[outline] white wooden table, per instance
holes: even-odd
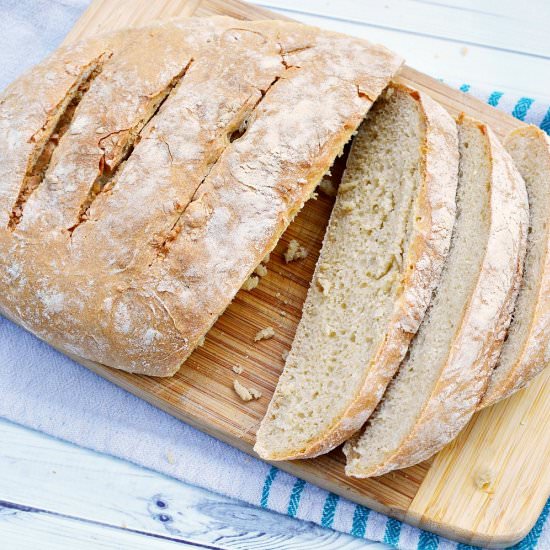
[[[101,548],[126,549],[202,548],[277,549],[305,548],[318,549],[388,548],[383,544],[370,543],[247,505],[195,488],[132,464],[71,445],[0,419],[0,549],[25,550],[71,548],[82,550]],[[385,44],[405,56],[409,65],[450,82],[467,84],[550,99],[550,3],[545,1],[473,0],[266,0],[257,3],[307,23],[365,37]]]

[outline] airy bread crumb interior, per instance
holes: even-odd
[[[524,131],[512,134],[505,144],[525,182],[529,198],[530,220],[523,280],[516,303],[512,322],[497,365],[492,374],[482,406],[486,406],[495,400],[505,396],[528,380],[507,381],[514,371],[517,362],[522,360],[521,354],[528,342],[538,301],[548,245],[548,226],[550,215],[550,195],[549,166],[548,161],[544,162],[548,157],[547,145],[541,140],[535,138],[537,130],[524,128]],[[549,359],[540,356],[539,361]],[[537,372],[541,369],[533,368]]]
[[[450,252],[438,287],[434,294],[433,301],[404,361],[395,377],[389,385],[381,402],[369,420],[363,433],[358,440],[352,440],[346,447],[347,462],[346,473],[361,477],[378,467],[396,453],[419,419],[446,362],[452,342],[459,327],[466,307],[478,278],[486,248],[490,226],[489,211],[491,167],[486,138],[474,121],[465,120],[459,127],[459,147],[460,151],[459,182],[457,193],[457,218],[453,232]]]
[[[422,150],[425,128],[418,103],[407,93],[397,88],[390,88],[371,110],[355,138],[303,313],[302,319],[275,394],[258,433],[256,449],[261,455],[278,458],[307,449],[320,435],[328,433],[342,418],[361,387],[375,353],[384,339],[401,285],[415,213],[414,205],[421,179]]]

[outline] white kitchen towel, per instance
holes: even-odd
[[[25,331],[0,317],[0,416],[13,421],[92,449],[120,457],[187,482],[262,507],[371,540],[383,541],[399,549],[472,549],[411,527],[343,499],[287,474],[196,430],[104,380],[60,354]],[[87,0],[0,0],[0,90],[28,67],[37,62],[57,45],[87,5]],[[547,106],[530,98],[510,97],[497,91],[472,90],[467,83],[458,83],[463,91],[471,93],[527,122],[536,123],[550,133],[550,112]],[[550,549],[550,502],[532,531],[516,548],[524,549]]]

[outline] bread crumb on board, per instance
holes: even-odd
[[[490,485],[494,482],[495,478],[495,472],[489,468],[486,468],[479,471],[476,475],[474,479],[474,483],[477,488],[482,490],[486,492],[490,492]]]
[[[259,264],[256,268],[254,272],[256,274],[260,277],[262,277],[266,276],[268,272],[267,268],[263,264]]]
[[[330,197],[335,197],[337,194],[337,188],[334,184],[330,179],[324,177],[320,182],[318,187],[321,192],[326,195]]]
[[[288,350],[284,350],[281,354],[282,359],[285,361],[287,360],[289,353],[289,351]]]
[[[243,367],[239,366],[233,366],[232,369],[234,373],[238,374],[242,374],[243,370],[244,370]]]
[[[307,257],[308,253],[306,249],[300,245],[298,241],[293,238],[289,243],[287,250],[284,254],[285,262],[287,263],[301,259]]]
[[[274,328],[270,326],[265,328],[258,331],[254,338],[255,342],[272,338],[275,334]]]
[[[254,388],[249,388],[248,390],[251,394],[253,398],[253,399],[257,399],[261,398],[262,394],[260,391]]]
[[[262,396],[261,392],[253,388],[247,388],[243,385],[236,379],[233,382],[234,390],[241,399],[246,402],[256,399],[258,399]]]
[[[197,347],[202,347],[204,345],[205,341],[205,336],[202,336],[197,342]]]
[[[251,275],[244,283],[241,288],[244,290],[249,291],[257,287],[259,282],[259,277],[255,275]]]

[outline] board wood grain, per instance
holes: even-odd
[[[313,460],[277,463],[280,468],[338,494],[376,510],[462,542],[493,547],[507,546],[520,540],[533,526],[550,493],[550,474],[547,465],[550,454],[550,434],[546,424],[550,411],[550,371],[546,370],[527,388],[506,401],[476,415],[458,438],[431,461],[381,477],[364,480],[347,478],[343,471],[344,459],[340,449]],[[268,274],[254,291],[241,291],[207,336],[204,346],[195,351],[177,375],[167,380],[129,374],[74,357],[78,361],[109,380],[190,424],[251,454],[256,430],[268,404],[283,366],[282,353],[290,347],[318,254],[332,204],[331,199],[321,196],[316,200],[310,200],[279,242],[268,265]],[[271,12],[234,0],[94,0],[66,38],[66,43],[109,30],[146,24],[154,20],[180,16],[224,14],[244,19],[281,18]],[[521,122],[410,67],[404,67],[396,80],[427,92],[455,115],[463,111],[487,123],[502,137]],[[243,403],[233,391],[233,381],[237,376],[232,369],[236,365],[244,370],[237,378],[245,385],[259,389],[263,394],[260,400]],[[283,254],[290,239],[296,239],[309,250],[308,258],[299,262],[285,264]],[[254,334],[267,326],[274,327],[276,334],[272,339],[255,343]]]

